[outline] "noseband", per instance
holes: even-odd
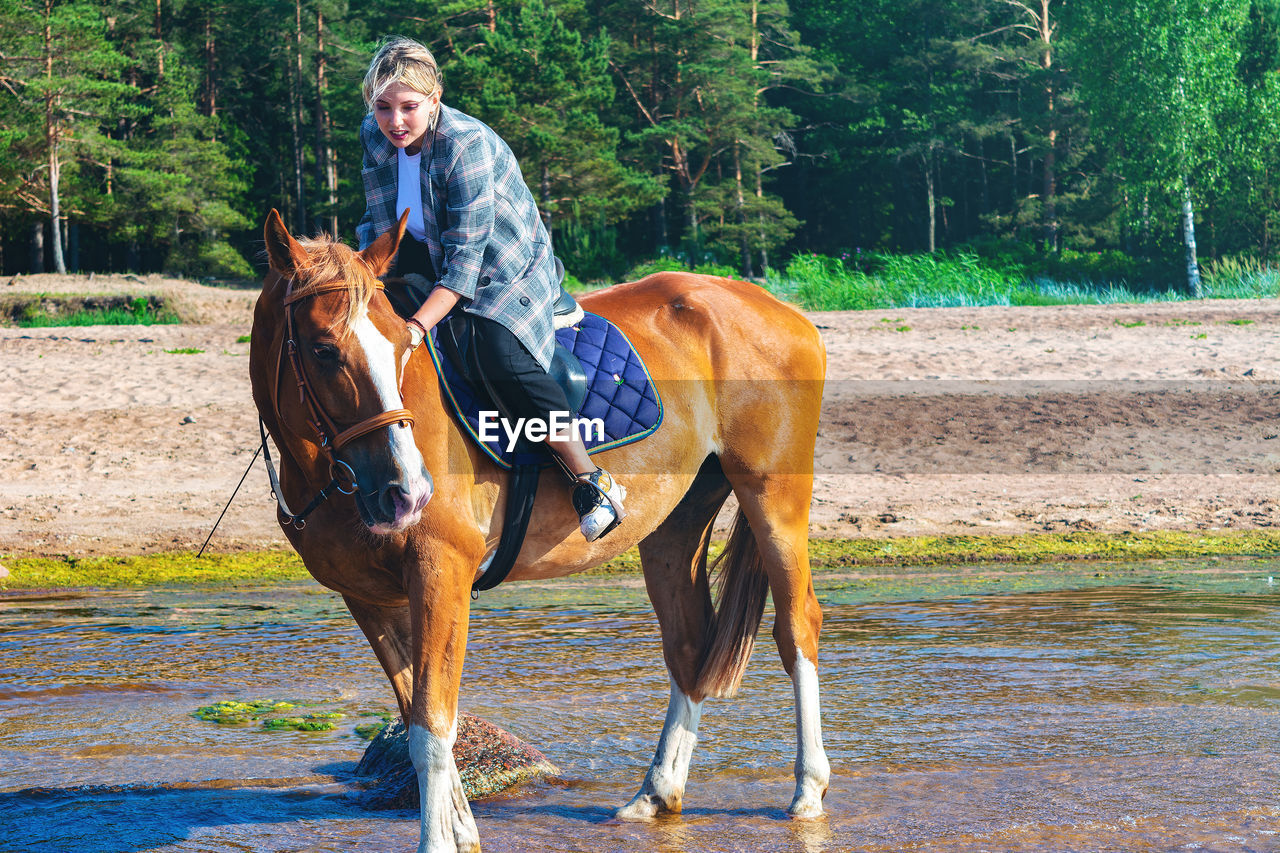
[[[293,292],[291,283],[284,300],[287,336],[278,355],[273,394],[273,403],[278,423],[283,423],[279,408],[279,385],[286,351],[295,377],[300,400],[309,412],[308,422],[316,434],[318,446],[328,459],[331,481],[311,501],[301,513],[293,514],[285,502],[276,472],[267,449],[265,429],[260,420],[260,428],[272,491],[287,522],[301,530],[305,525],[306,517],[336,490],[344,494],[352,494],[359,490],[354,471],[349,464],[337,456],[338,451],[353,440],[384,427],[393,425],[412,426],[415,417],[409,410],[402,408],[378,413],[344,430],[340,428],[324,407],[314,390],[298,348],[295,307],[299,302],[320,294],[349,289],[345,282],[336,280],[297,293]],[[376,289],[383,290],[383,282],[376,281]]]

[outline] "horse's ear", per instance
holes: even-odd
[[[389,269],[403,236],[407,223],[409,212],[407,208],[402,214],[395,228],[383,233],[360,254],[375,276],[381,276]]]
[[[307,254],[298,242],[290,235],[277,210],[273,208],[268,215],[264,227],[264,239],[270,267],[285,277],[291,277],[299,266],[303,265]]]

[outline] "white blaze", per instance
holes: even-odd
[[[404,408],[400,393],[396,373],[395,347],[376,327],[368,316],[367,312],[362,310],[352,326],[352,331],[364,352],[370,375],[378,395],[384,412]],[[390,430],[390,451],[398,467],[409,480],[416,480],[423,469],[423,460],[413,440],[411,430],[393,426]]]

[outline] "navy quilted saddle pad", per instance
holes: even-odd
[[[598,437],[594,429],[583,435],[588,452],[592,454],[639,441],[656,431],[664,417],[662,403],[644,362],[621,330],[602,317],[588,312],[577,325],[556,331],[557,340],[579,359],[587,378],[587,394],[578,417],[601,420],[605,426],[603,438]],[[550,457],[544,450],[531,458],[507,449],[508,439],[501,428],[496,429],[498,439],[487,442],[480,440],[479,410],[493,408],[486,398],[460,377],[451,360],[442,356],[436,342],[434,328],[430,336],[429,348],[446,397],[464,429],[489,457],[505,470],[516,464],[550,464]]]

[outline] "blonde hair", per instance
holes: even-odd
[[[391,85],[399,82],[428,97],[444,90],[442,78],[437,62],[429,49],[415,40],[400,36],[394,36],[386,39],[380,46],[369,66],[362,84],[362,94],[368,110],[372,112],[375,103]],[[430,121],[433,130],[439,114],[438,109]]]

